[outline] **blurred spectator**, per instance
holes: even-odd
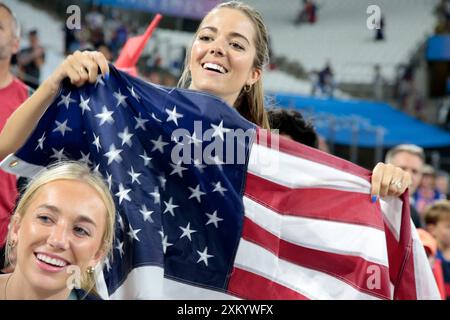
[[[2,130],[8,118],[29,96],[32,90],[13,75],[10,70],[12,55],[18,51],[20,39],[20,26],[13,12],[2,2],[0,2],[0,130]],[[16,177],[1,170],[0,171],[0,269],[3,269],[4,264],[3,260],[4,256],[3,252],[10,218],[13,211],[18,192]]]
[[[318,74],[318,87],[321,91],[321,94],[325,96],[332,97],[333,97],[335,85],[334,77],[334,73],[331,66],[331,62],[327,61],[325,66]]]
[[[385,38],[385,18],[383,14],[382,15],[381,13],[379,22],[377,23],[377,27],[375,30],[375,40],[377,41],[384,40]]]
[[[420,215],[423,216],[426,207],[436,201],[445,198],[439,191],[436,187],[436,173],[434,168],[430,165],[426,164],[423,168],[423,174],[422,179],[419,186],[414,195],[415,202],[415,206]]]
[[[440,200],[425,209],[425,221],[427,226],[427,230],[433,235],[437,242],[437,250],[436,257],[441,261],[444,277],[446,292],[446,296],[447,300],[450,300],[450,201],[446,200]]]
[[[101,44],[97,49],[103,54],[108,61],[112,61],[113,59],[113,57],[110,48],[105,44]]]
[[[415,71],[413,65],[409,65],[407,66],[403,66],[402,70],[399,70],[400,76],[397,81],[397,94],[399,101],[400,108],[405,112],[415,116],[417,111],[421,111],[423,100],[421,102],[422,96],[416,88],[415,81]]]
[[[423,245],[428,259],[441,296],[442,300],[446,300],[446,295],[444,278],[442,266],[442,261],[436,257],[437,251],[437,242],[431,234],[423,229],[419,228],[417,230],[420,239]]]
[[[385,158],[385,162],[401,168],[409,173],[412,179],[412,183],[409,188],[410,204],[410,214],[415,226],[419,228],[423,226],[420,216],[415,208],[415,200],[413,196],[421,181],[423,172],[423,168],[425,161],[425,154],[423,149],[418,146],[410,144],[402,144],[394,147],[388,151]]]
[[[445,197],[443,198],[449,199],[449,176],[448,172],[440,170],[436,172],[436,187],[440,193]]]
[[[375,100],[379,101],[383,101],[384,99],[384,90],[385,82],[386,82],[381,72],[381,67],[377,63],[374,67],[374,77],[372,83],[373,96]]]
[[[41,46],[38,35],[38,32],[35,28],[28,33],[29,39],[29,47],[26,48],[20,51],[18,55],[18,64],[21,71],[20,75],[22,80],[29,86],[35,89],[39,86],[40,82],[40,78],[41,68],[45,61],[45,49]]]
[[[295,141],[314,148],[318,148],[319,142],[317,134],[311,122],[306,122],[301,113],[292,109],[288,110],[280,108],[276,109],[269,109],[267,113],[271,130],[272,129],[277,129],[279,134]]]
[[[72,53],[79,49],[79,42],[76,36],[76,29],[72,29],[68,28],[66,24],[64,24],[64,52],[65,56],[67,56]]]
[[[91,7],[90,11],[86,14],[85,19],[88,28],[92,30],[99,29],[103,27],[105,19],[103,14],[100,12],[100,8],[96,5],[94,3]]]
[[[317,19],[317,7],[316,3],[312,0],[303,0],[301,3],[301,7],[297,14],[297,16],[294,22],[296,25],[307,22],[311,24],[315,23]]]

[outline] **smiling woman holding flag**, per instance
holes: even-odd
[[[214,189],[205,197],[206,187],[211,189],[211,180],[203,184],[199,181],[192,182],[188,180],[189,174],[183,173],[187,168],[182,167],[183,163],[171,162],[167,175],[179,177],[174,185],[175,192],[168,197],[165,189],[166,180],[164,174],[152,179],[144,178],[136,170],[136,160],[130,160],[133,155],[144,160],[144,166],[150,171],[158,173],[158,167],[148,166],[151,160],[150,153],[154,153],[156,157],[163,153],[165,145],[169,144],[168,140],[174,140],[169,136],[164,140],[161,135],[170,131],[172,127],[186,126],[198,119],[206,123],[213,118],[214,135],[222,140],[225,132],[231,125],[231,117],[238,123],[237,128],[259,126],[256,131],[262,132],[269,127],[263,103],[264,97],[262,83],[263,69],[268,62],[267,31],[260,15],[252,8],[240,2],[232,1],[219,5],[208,13],[202,21],[193,41],[192,46],[186,58],[186,68],[180,80],[180,86],[191,90],[178,89],[168,90],[153,87],[142,82],[119,73],[115,69],[110,70],[108,63],[101,53],[95,52],[78,52],[68,57],[28,100],[12,115],[0,136],[0,159],[15,152],[24,144],[34,150],[43,149],[46,133],[38,132],[33,133],[36,125],[47,110],[51,108],[71,112],[73,108],[69,108],[70,103],[74,103],[75,95],[70,96],[69,86],[63,85],[59,102],[55,101],[64,79],[68,78],[73,85],[79,87],[80,107],[84,117],[88,106],[88,98],[103,97],[108,90],[112,91],[112,85],[108,80],[111,70],[111,77],[122,82],[127,86],[114,91],[114,96],[117,102],[115,111],[108,111],[106,102],[102,101],[100,107],[101,113],[97,113],[94,120],[97,130],[118,125],[118,121],[113,120],[112,113],[117,112],[117,114],[130,111],[134,120],[135,134],[150,135],[149,131],[145,131],[145,121],[153,123],[147,127],[158,132],[151,132],[157,136],[150,138],[140,137],[139,143],[149,144],[151,150],[147,149],[136,151],[132,148],[139,144],[136,138],[134,145],[131,140],[130,125],[120,127],[125,131],[112,133],[103,136],[103,145],[99,141],[98,132],[93,130],[94,141],[86,144],[98,154],[100,149],[106,149],[105,141],[117,135],[121,138],[122,146],[120,150],[116,147],[120,142],[109,140],[109,152],[99,154],[103,162],[108,158],[107,169],[108,182],[117,192],[119,206],[132,206],[131,210],[135,213],[133,217],[125,215],[126,219],[119,220],[119,227],[116,232],[125,234],[125,238],[132,247],[127,249],[134,253],[135,246],[151,241],[150,236],[141,229],[145,228],[141,224],[138,230],[135,226],[134,216],[142,214],[142,219],[146,226],[155,221],[151,218],[154,210],[150,210],[147,203],[133,203],[134,196],[142,196],[141,201],[150,198],[149,194],[154,197],[154,203],[166,208],[159,208],[162,219],[181,218],[189,214],[193,214],[191,221],[185,221],[183,225],[175,224],[170,220],[164,220],[163,225],[158,231],[162,239],[163,260],[152,264],[152,268],[156,264],[165,266],[163,274],[172,280],[193,276],[189,283],[201,282],[201,288],[208,288],[212,285],[202,283],[199,278],[205,275],[220,288],[227,282],[231,274],[238,277],[245,275],[246,271],[235,272],[231,265],[223,263],[215,264],[209,260],[220,261],[219,256],[223,248],[227,249],[229,261],[236,253],[239,239],[231,244],[223,243],[219,240],[203,241],[200,246],[193,249],[194,257],[184,257],[185,249],[180,249],[168,235],[169,226],[176,229],[178,238],[182,241],[191,241],[195,236],[200,234],[199,228],[210,228],[217,233],[207,235],[212,238],[216,236],[225,237],[230,233],[236,232],[238,237],[241,233],[248,233],[252,227],[258,229],[259,225],[247,221],[256,217],[239,216],[243,211],[242,194],[244,189],[253,184],[258,192],[251,195],[257,197],[264,193],[267,197],[267,207],[260,211],[267,213],[268,209],[279,210],[283,214],[276,218],[287,222],[286,226],[281,228],[280,235],[275,229],[270,232],[260,230],[264,237],[259,237],[261,241],[269,240],[274,237],[281,236],[292,226],[305,227],[305,221],[311,222],[312,229],[304,234],[300,231],[292,231],[292,236],[308,234],[305,241],[313,239],[323,240],[325,236],[330,236],[329,245],[334,248],[327,252],[319,252],[318,247],[303,247],[301,253],[290,257],[294,243],[276,238],[275,246],[284,246],[280,250],[269,246],[272,252],[278,252],[289,255],[284,258],[289,262],[282,267],[288,271],[292,267],[291,262],[297,259],[311,258],[299,263],[315,270],[321,270],[325,267],[330,269],[321,273],[316,282],[300,281],[315,288],[320,287],[320,294],[314,293],[308,297],[346,298],[351,297],[361,298],[378,297],[388,298],[395,297],[416,297],[415,293],[401,293],[403,287],[392,293],[389,285],[390,267],[395,268],[391,281],[397,282],[397,278],[405,270],[397,268],[413,256],[403,252],[411,250],[409,223],[403,224],[409,217],[405,213],[399,217],[386,217],[393,220],[392,228],[393,232],[392,237],[386,237],[390,241],[397,241],[395,246],[388,246],[396,255],[388,255],[385,251],[387,246],[383,246],[385,239],[380,230],[392,231],[384,225],[383,217],[379,215],[380,206],[379,202],[370,205],[370,201],[375,202],[378,196],[398,196],[404,193],[411,181],[410,175],[399,168],[381,163],[377,164],[372,175],[371,185],[364,179],[365,175],[361,169],[351,165],[295,144],[282,141],[281,147],[287,146],[286,153],[290,150],[299,150],[306,155],[306,160],[310,156],[314,159],[332,164],[330,171],[325,173],[325,178],[329,178],[328,173],[335,174],[339,171],[332,167],[334,163],[339,163],[339,169],[345,168],[358,176],[355,189],[349,189],[342,177],[346,176],[337,175],[334,181],[338,187],[343,186],[340,190],[332,190],[335,185],[330,186],[326,181],[318,187],[314,188],[317,178],[315,174],[320,173],[320,163],[316,166],[309,167],[299,174],[305,174],[300,180],[296,174],[290,174],[288,170],[292,167],[300,167],[299,160],[293,161],[288,157],[287,166],[282,168],[279,173],[280,179],[286,177],[289,182],[301,180],[311,184],[309,189],[291,185],[285,186],[262,183],[256,175],[241,176],[237,173],[245,172],[247,164],[234,170],[222,182],[215,180]],[[188,197],[189,205],[215,205],[215,196],[226,198],[226,202],[220,204],[217,210],[199,211],[195,209],[189,210],[183,206],[183,215],[177,216],[174,212],[179,209],[175,198],[185,191],[189,189]],[[381,292],[377,286],[362,290],[359,286],[367,284],[366,280],[367,274],[365,267],[372,269],[374,263],[383,273],[383,284]],[[271,298],[301,298],[305,296],[301,292],[292,293],[289,284],[282,289],[275,282],[270,285],[262,285],[262,288],[272,288]],[[284,205],[290,205],[303,214],[313,214],[316,207],[322,206],[326,202],[329,210],[321,213],[320,219],[308,219],[308,217],[300,217],[282,216],[291,212],[284,211]],[[371,245],[380,245],[382,250],[374,249],[374,255],[370,261],[365,261],[365,255],[355,256],[353,251],[340,242],[344,238],[350,244],[362,250],[366,248],[371,249]],[[216,165],[211,174],[203,179],[212,179],[229,174],[227,165],[222,166],[219,159],[215,159]],[[70,135],[72,130],[67,129],[67,122],[58,118],[56,122],[57,128],[47,128],[49,132],[61,133],[63,138]],[[236,280],[237,282],[230,281],[233,288],[230,292],[238,297],[251,298],[257,298],[262,296],[236,293],[240,290],[247,290],[241,285],[248,282]],[[130,278],[135,277],[135,283],[142,283],[139,272],[123,271],[128,265],[124,264],[117,267],[120,272],[130,273]],[[376,234],[379,238],[374,242],[366,242],[365,238],[358,232],[363,229],[371,235]],[[144,98],[150,109],[147,114],[152,116],[145,119],[138,108],[143,105]],[[144,189],[159,179],[161,183],[161,192]],[[119,259],[124,259],[124,243],[119,240],[116,247]],[[186,290],[171,290],[169,297],[173,297],[181,292],[192,298],[189,294],[193,292],[191,287]],[[192,175],[197,179],[202,170],[208,171],[195,162]],[[189,138],[189,144],[197,145],[203,143],[194,132]],[[111,174],[112,167],[126,162],[130,171],[124,172],[122,167]],[[401,260],[399,265],[390,266],[386,261],[396,256]],[[388,202],[381,203],[385,207],[397,207],[396,199],[390,198]],[[32,147],[27,141],[32,133],[39,139],[37,144],[34,140]],[[272,273],[281,270],[278,265],[268,271],[267,279],[271,279]],[[343,238],[333,237],[334,231],[342,227],[346,227],[341,230]],[[319,280],[326,278],[339,287],[328,286]],[[269,229],[278,226],[278,220],[267,220],[274,223],[264,226]],[[128,103],[124,102],[127,98],[123,96],[123,92],[128,89],[131,94],[128,98]],[[254,242],[240,242],[252,250]],[[317,222],[324,228],[323,234],[315,228]],[[128,179],[125,183],[115,181],[125,175]],[[199,227],[194,230],[194,219],[200,219]],[[84,150],[78,150],[85,160],[89,158]],[[143,294],[144,297],[166,297],[162,295]],[[188,117],[187,112],[194,110],[198,112],[192,116]],[[304,279],[313,279],[308,270]],[[213,110],[207,109],[213,102],[217,107]],[[251,280],[248,284],[258,283],[251,274]],[[280,282],[295,281],[301,278],[291,278]],[[328,278],[328,272],[336,272],[335,276]],[[339,288],[345,282],[346,289],[341,292]],[[122,150],[126,148],[130,150],[126,157]],[[188,271],[192,266],[196,268],[194,274]],[[237,223],[228,225],[232,219],[236,218]],[[221,225],[227,225],[229,229],[219,229]],[[163,99],[156,101],[155,96],[161,95]],[[276,197],[283,193],[283,202]],[[180,259],[176,263],[171,259],[176,256]],[[353,230],[350,234],[346,231],[347,226]],[[262,289],[256,289],[252,292],[258,294]],[[101,74],[105,80],[106,84],[102,85]],[[254,202],[252,207],[257,209],[258,203]],[[139,291],[131,297],[140,297]],[[233,196],[230,191],[231,187],[235,187]],[[219,268],[223,273],[223,277],[218,275]],[[108,104],[115,104],[114,100],[108,100]],[[401,219],[401,229],[407,230],[400,232],[399,225]],[[253,208],[245,207],[245,213]],[[370,187],[371,199],[367,196]],[[346,255],[341,255],[340,251],[346,251]],[[114,264],[118,264],[120,260],[116,259]],[[81,86],[88,83],[97,85],[93,85]],[[160,104],[162,109],[155,110]],[[143,92],[144,88],[152,92]],[[163,190],[167,198],[163,199]],[[270,213],[268,218],[275,218]],[[265,262],[272,262],[272,257]],[[154,115],[153,111],[158,114],[159,118]],[[227,116],[220,119],[225,112]],[[83,139],[80,135],[76,140]],[[136,264],[143,265],[139,260]],[[281,278],[286,274],[282,271]],[[327,193],[327,188],[333,191]],[[97,72],[100,67],[101,75]],[[127,176],[131,176],[131,183]],[[263,251],[264,258],[267,251]],[[301,268],[296,271],[305,271]],[[210,200],[201,202],[206,198]],[[101,89],[102,93],[96,93]],[[100,118],[100,124],[96,123]],[[114,286],[113,291],[118,288]],[[364,190],[358,188],[362,186]],[[352,222],[347,224],[342,222]],[[179,235],[181,229],[183,233]],[[281,260],[276,257],[276,261]],[[191,260],[192,264],[187,264]]]
[[[269,61],[268,44],[268,34],[261,16],[252,8],[240,2],[232,1],[218,5],[204,18],[195,36],[192,47],[186,58],[186,67],[180,80],[180,85],[195,90],[208,92],[220,97],[247,119],[265,129],[270,129],[263,103],[264,99],[262,82],[263,70]],[[39,119],[56,96],[63,80],[68,77],[71,83],[81,87],[85,82],[95,83],[100,69],[103,76],[108,77],[109,71],[108,62],[100,52],[76,52],[66,59],[27,101],[11,116],[0,136],[0,160],[17,150],[28,138]],[[397,196],[403,193],[412,182],[408,173],[389,164],[378,163],[374,169],[372,179],[372,199],[374,202],[378,196]]]

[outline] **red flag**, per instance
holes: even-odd
[[[148,27],[145,33],[141,35],[129,38],[122,49],[119,56],[114,65],[119,69],[137,77],[136,64],[148,40],[151,36],[154,30],[159,23],[162,18],[162,14],[157,14],[153,20]]]

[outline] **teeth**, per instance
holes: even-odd
[[[49,257],[49,256],[42,254],[37,254],[37,258],[42,261],[52,265],[60,267],[64,267],[67,263],[59,259]]]
[[[205,63],[203,66],[204,69],[211,69],[219,71],[221,73],[226,73],[225,67],[224,69],[222,66],[216,64],[210,63]]]

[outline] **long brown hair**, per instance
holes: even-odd
[[[234,105],[237,111],[248,120],[265,129],[270,128],[266,112],[264,108],[264,94],[262,80],[262,76],[252,87],[243,87]],[[238,10],[245,14],[252,22],[255,27],[256,32],[254,41],[255,41],[256,52],[253,67],[262,70],[269,62],[268,33],[260,13],[250,6],[238,1],[230,1],[218,5],[210,11],[223,8],[228,8]],[[189,69],[190,51],[188,49],[185,59],[185,67],[178,83],[178,87],[187,88],[191,85],[191,73]]]

